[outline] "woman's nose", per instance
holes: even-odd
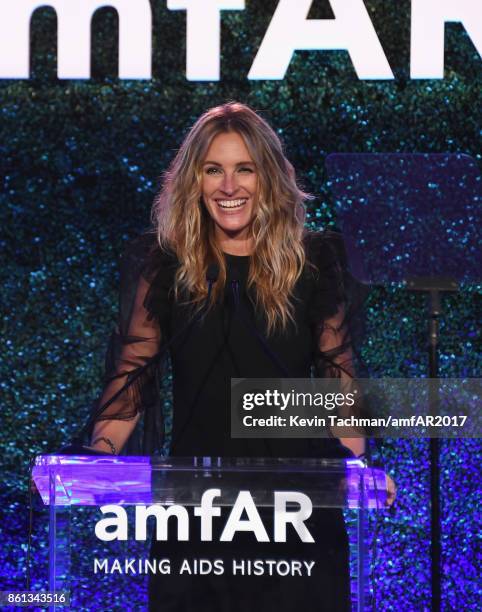
[[[221,190],[228,195],[232,195],[235,191],[237,186],[235,177],[233,174],[225,173],[223,179],[222,185],[221,186]]]

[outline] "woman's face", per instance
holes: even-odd
[[[235,254],[237,250],[250,250],[247,243],[248,231],[253,219],[258,189],[258,179],[255,165],[243,139],[238,132],[229,132],[217,135],[213,140],[208,150],[203,164],[202,183],[202,196],[207,209],[215,224],[216,237],[222,249]]]

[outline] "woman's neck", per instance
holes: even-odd
[[[218,238],[218,243],[219,247],[224,253],[237,256],[247,256],[251,255],[253,246],[252,243],[252,238],[244,238],[240,239],[228,237]]]

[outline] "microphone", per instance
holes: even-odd
[[[84,426],[77,435],[72,438],[72,444],[65,447],[59,451],[63,454],[109,454],[102,451],[97,451],[83,445],[82,440],[90,431],[97,420],[109,406],[111,406],[124,391],[150,367],[158,363],[177,339],[189,331],[192,327],[205,313],[209,306],[211,296],[214,283],[217,281],[219,274],[219,266],[213,263],[208,266],[206,273],[206,279],[208,286],[208,292],[203,305],[180,331],[173,335],[170,340],[163,345],[157,353],[153,356],[131,376],[128,375],[128,379],[124,385],[105,403],[97,406],[88,419]]]

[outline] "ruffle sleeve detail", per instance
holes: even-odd
[[[122,258],[121,267],[120,305],[121,320],[127,317],[127,324],[132,315],[133,295],[138,281],[141,277],[147,282],[148,286],[143,305],[147,312],[148,320],[156,319],[162,328],[168,325],[172,307],[174,278],[178,263],[174,252],[163,250],[159,247],[156,236],[152,233],[146,233],[139,237],[130,244]]]
[[[341,233],[330,230],[308,233],[305,238],[305,250],[307,262],[305,269],[311,288],[311,295],[308,314],[313,332],[314,363],[317,377],[339,377],[344,374],[352,376],[359,375],[362,365],[359,349],[363,338],[363,305],[369,289],[356,280],[350,272],[343,240]]]
[[[170,311],[169,301],[170,279],[174,270],[172,255],[160,250],[153,234],[145,234],[131,243],[122,257],[120,269],[120,286],[118,323],[111,335],[106,355],[104,391],[95,406],[103,407],[97,421],[110,420],[128,420],[142,415],[123,452],[127,454],[152,454],[161,450],[164,434],[161,401],[161,386],[164,357],[163,345],[166,340],[166,325]]]

